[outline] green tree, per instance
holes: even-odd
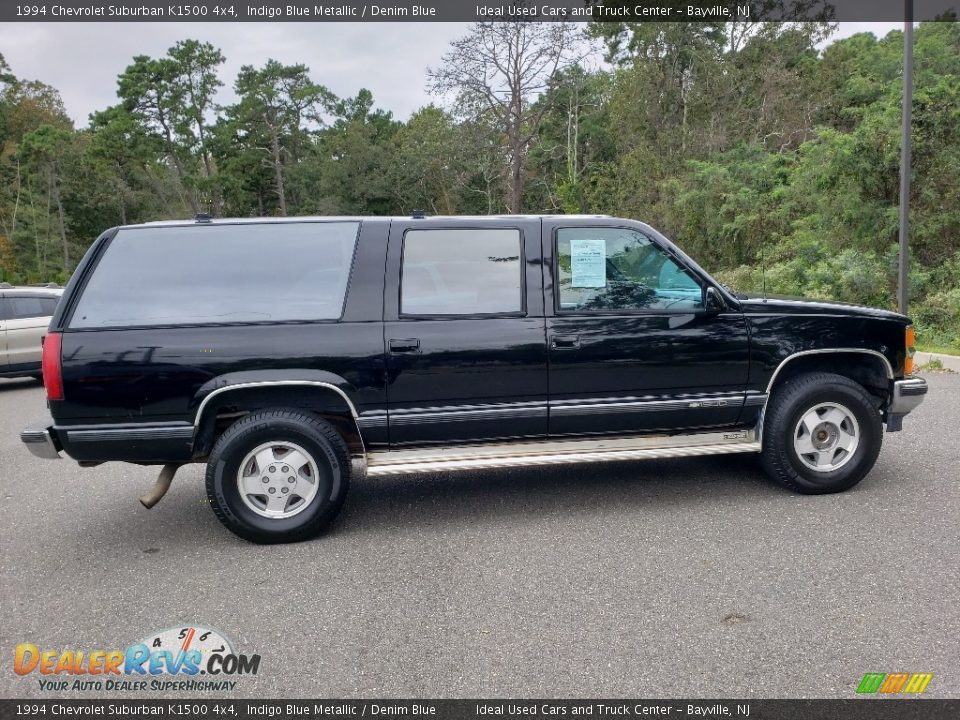
[[[287,192],[285,178],[288,167],[299,159],[311,136],[323,124],[323,113],[332,108],[336,97],[326,88],[311,81],[306,65],[283,65],[271,59],[260,70],[248,65],[242,67],[235,84],[235,90],[241,101],[227,111],[240,143],[249,151],[260,152],[272,171],[279,215],[287,215]]]
[[[313,159],[305,165],[305,173],[300,179],[304,197],[317,198],[310,203],[318,212],[337,214],[390,214],[395,206],[394,194],[389,169],[392,165],[395,148],[393,138],[399,126],[390,113],[375,109],[371,92],[362,88],[356,97],[338,101],[333,109],[336,120],[317,139]]]
[[[207,43],[201,43],[195,40],[185,40],[175,44],[168,52],[172,65],[173,74],[171,84],[172,97],[171,115],[176,133],[191,155],[199,157],[202,171],[200,179],[194,179],[194,183],[201,195],[210,199],[212,213],[216,216],[221,213],[222,203],[215,161],[210,147],[209,124],[214,116],[216,91],[223,85],[216,73],[225,60],[220,50]]]
[[[465,134],[452,116],[440,108],[430,105],[419,110],[398,129],[394,137],[395,149],[389,182],[395,202],[401,212],[408,213],[415,209],[425,209],[434,214],[455,214],[462,211],[465,206],[464,196],[475,159],[469,155]]]
[[[169,58],[152,59],[146,56],[137,56],[118,79],[118,95],[123,102],[123,108],[137,119],[145,131],[158,139],[163,149],[164,158],[174,169],[178,181],[181,204],[195,214],[200,211],[200,204],[195,190],[190,184],[189,147],[183,143],[177,133],[176,109],[178,98],[175,82],[176,72],[175,63]]]
[[[502,134],[507,163],[505,170],[507,194],[503,201],[509,212],[520,213],[524,189],[524,174],[528,150],[550,105],[546,98],[540,103],[536,102],[557,74],[581,59],[579,29],[566,23],[485,22],[474,24],[465,36],[453,42],[441,65],[428,70],[429,90],[439,96],[453,96],[455,110],[463,116],[474,120],[485,116]]]
[[[65,181],[64,174],[68,164],[76,163],[75,144],[75,135],[68,130],[50,125],[44,125],[24,136],[20,150],[26,169],[42,179],[47,188],[49,201],[52,205],[56,215],[57,231],[62,244],[63,260],[62,269],[66,272],[72,271],[70,247],[67,235],[67,221],[63,200],[62,189]]]
[[[531,155],[535,178],[534,191],[528,201],[529,206],[558,211],[584,213],[590,210],[589,191],[589,175],[592,169],[615,159],[615,145],[610,128],[610,120],[608,115],[612,76],[605,72],[590,73],[578,64],[558,73],[542,100],[550,106],[543,119]]]

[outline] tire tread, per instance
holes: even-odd
[[[786,433],[789,417],[795,406],[802,398],[811,396],[829,386],[840,386],[851,394],[867,409],[876,414],[875,426],[862,428],[861,434],[874,433],[877,438],[882,438],[882,429],[877,400],[860,384],[842,375],[825,372],[812,372],[798,375],[788,379],[781,385],[775,388],[771,396],[767,414],[764,420],[763,444],[761,463],[765,471],[775,482],[792,491],[803,494],[820,494],[841,492],[855,486],[869,471],[875,462],[881,443],[877,440],[874,448],[867,448],[867,455],[861,458],[851,472],[845,473],[834,482],[815,484],[805,480],[802,475],[792,464],[786,446]]]
[[[209,455],[205,480],[205,487],[208,499],[216,517],[225,527],[244,539],[259,543],[297,542],[315,537],[328,525],[339,512],[345,500],[349,486],[351,464],[347,445],[338,431],[328,422],[310,413],[296,409],[276,408],[254,412],[235,422],[219,437]],[[311,429],[321,436],[332,448],[340,464],[341,490],[323,513],[309,523],[297,529],[278,534],[238,527],[221,506],[215,491],[216,478],[213,469],[227,448],[246,434],[261,429],[264,423],[272,422],[294,423]]]

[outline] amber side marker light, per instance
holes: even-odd
[[[913,373],[914,355],[916,351],[916,332],[914,326],[908,326],[905,331],[905,357],[904,374],[909,375]]]

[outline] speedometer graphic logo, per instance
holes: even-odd
[[[184,656],[192,651],[199,652],[199,658],[195,653],[192,657],[196,659],[196,664],[201,670],[201,674],[205,674],[206,669],[213,655],[231,656],[235,654],[231,642],[220,632],[214,629],[200,625],[167,628],[152,634],[139,642],[148,647],[151,653],[166,651],[175,656],[180,655]]]

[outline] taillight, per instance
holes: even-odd
[[[63,400],[64,396],[62,376],[61,349],[61,333],[51,332],[44,338],[42,352],[42,374],[48,400]]]
[[[905,331],[905,357],[904,374],[908,375],[912,374],[913,368],[913,363],[914,355],[916,350],[915,346],[916,338],[915,328],[912,326],[908,326]]]

